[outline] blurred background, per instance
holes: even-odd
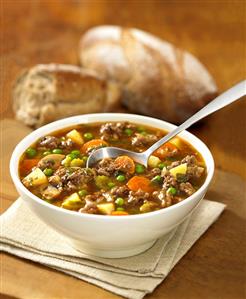
[[[1,25],[1,73],[0,84],[1,100],[0,115],[2,119],[14,117],[11,100],[11,87],[16,76],[22,69],[40,63],[48,63],[52,62],[78,64],[78,41],[82,34],[92,26],[107,24],[138,28],[149,32],[190,52],[200,59],[214,77],[220,91],[225,90],[246,77],[246,29],[245,1],[102,1],[58,1],[54,0],[42,1],[5,0],[0,2],[2,6]],[[209,117],[200,125],[189,130],[195,134],[208,144],[215,158],[217,167],[237,173],[246,178],[245,143],[246,117],[246,108],[245,101],[241,100]]]

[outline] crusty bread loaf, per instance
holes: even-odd
[[[97,112],[111,111],[119,101],[119,91],[116,84],[110,83],[98,76],[95,71],[83,69],[77,66],[56,64],[48,64],[46,65],[38,65],[24,72],[15,82],[13,92],[13,106],[16,114],[16,118],[22,121],[26,124],[33,127],[38,127],[42,125],[58,119],[74,115]]]
[[[209,101],[214,98],[217,93],[217,88],[213,79],[204,66],[192,55],[152,35],[136,29],[127,29],[115,26],[100,26],[91,29],[82,36],[79,47],[79,53],[80,61],[82,66],[96,71],[106,79],[119,83],[121,87],[122,96],[121,98],[123,102],[130,111],[161,118],[172,122],[179,123],[185,120]]]

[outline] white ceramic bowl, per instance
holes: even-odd
[[[18,175],[18,165],[20,157],[27,148],[39,138],[52,132],[67,127],[83,123],[105,122],[112,121],[128,121],[170,131],[176,127],[172,124],[152,118],[130,114],[108,113],[101,114],[91,114],[72,117],[57,121],[44,126],[36,130],[23,139],[16,147],[11,157],[10,168],[11,175],[15,185],[21,197],[36,215],[51,227],[66,237],[69,242],[80,251],[92,255],[111,258],[116,258],[130,256],[137,254],[151,247],[157,239],[171,231],[188,216],[203,198],[211,181],[214,171],[214,163],[213,158],[209,150],[205,144],[189,132],[185,131],[179,135],[193,145],[202,155],[205,160],[207,167],[207,177],[201,188],[190,197],[179,203],[164,209],[144,214],[126,216],[122,217],[85,214],[63,209],[47,203],[31,193],[21,182]]]

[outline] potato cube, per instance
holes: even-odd
[[[23,183],[26,187],[37,186],[48,183],[48,179],[47,178],[40,168],[36,168],[22,180]]]
[[[187,170],[187,163],[182,163],[184,164],[181,164],[169,170],[169,171],[173,177],[174,176],[176,179],[177,175],[178,174],[186,174]]]
[[[83,206],[83,202],[80,198],[78,194],[78,192],[77,194],[76,192],[72,194],[66,198],[62,204],[62,208],[73,210],[73,209],[77,209]]]
[[[178,148],[180,148],[182,143],[180,138],[179,137],[175,137],[173,138],[169,141],[169,142],[174,145]]]
[[[112,203],[104,203],[102,204],[98,204],[97,207],[99,211],[103,214],[110,215],[115,209],[114,204]]]
[[[76,129],[73,129],[73,130],[67,133],[66,136],[68,138],[69,138],[75,143],[79,145],[83,145],[84,143],[83,137],[81,135]]]
[[[154,168],[158,167],[158,166],[161,162],[161,161],[158,157],[151,155],[148,160],[148,166],[152,168]]]

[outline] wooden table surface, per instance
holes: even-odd
[[[246,5],[244,1],[107,1],[100,0],[89,1],[41,1],[1,0],[0,69],[0,118],[14,118],[11,105],[11,84],[20,70],[35,64],[52,62],[77,64],[77,46],[80,35],[90,27],[102,24],[113,24],[143,29],[157,35],[194,54],[205,64],[215,79],[221,92],[246,77]],[[210,230],[190,251],[175,268],[164,283],[152,294],[147,298],[228,298],[237,299],[245,297],[245,195],[240,201],[231,203],[229,198],[219,198],[228,205],[228,209],[221,218]],[[107,299],[119,297],[92,285],[38,265],[2,253],[1,258],[1,298],[46,299],[52,298]],[[245,139],[246,121],[246,107],[245,98],[209,117],[190,131],[206,142],[214,156],[217,168],[232,172],[246,179]],[[18,130],[7,136],[6,130],[1,129],[1,211],[5,210],[16,198],[17,194],[7,172],[8,159],[3,161],[4,153],[9,152],[19,139],[27,133],[27,128],[15,124]],[[245,181],[241,186],[241,195],[245,188]],[[215,180],[219,182],[218,174]],[[206,272],[211,270],[211,276]]]

